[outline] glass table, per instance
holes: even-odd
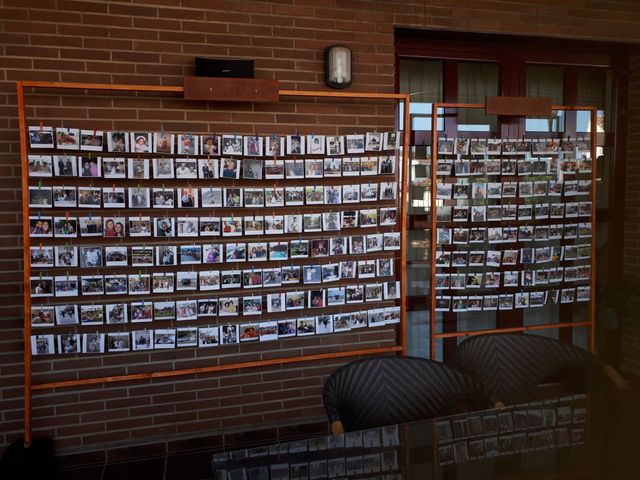
[[[333,436],[326,436],[216,454],[212,458],[213,475],[216,480],[280,480],[342,478],[364,478],[384,480],[415,479],[568,478],[590,479],[637,478],[636,465],[640,440],[639,392],[629,391],[567,396],[499,409],[481,411],[423,421],[376,428]]]

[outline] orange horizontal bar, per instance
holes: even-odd
[[[485,104],[459,103],[438,103],[437,106],[439,108],[462,108],[481,109],[485,109]],[[552,110],[577,111],[586,111],[597,110],[598,107],[594,106],[570,106],[552,105]]]
[[[183,86],[134,85],[122,84],[110,84],[71,82],[26,81],[22,81],[24,87],[76,89],[104,90],[119,91],[140,91],[163,92],[170,92],[181,93],[185,91]],[[350,98],[387,99],[403,100],[409,97],[409,94],[384,93],[350,92],[320,91],[311,91],[279,90],[279,95],[286,96],[323,97]]]
[[[72,82],[57,82],[35,81],[23,81],[22,84],[25,87],[78,89],[105,90],[130,91],[141,91],[164,92],[173,92],[180,93],[184,91],[184,86],[169,86],[147,85],[108,84]]]
[[[592,326],[591,321],[586,321],[582,322],[571,322],[548,324],[532,325],[528,326],[493,329],[459,332],[438,333],[434,334],[436,338],[451,338],[496,333],[505,333],[542,330],[573,327],[588,326]]]
[[[285,90],[280,90],[279,93],[282,96],[329,97],[344,98],[356,98],[379,99],[388,99],[403,100],[410,96],[407,94],[385,93],[350,92],[322,91],[307,91]]]
[[[375,348],[333,353],[328,353],[294,357],[247,362],[177,370],[173,370],[114,376],[100,377],[36,384],[31,385],[33,390],[41,390],[98,384],[105,383],[110,383],[157,378],[161,378],[215,372],[255,367],[259,367],[336,358],[350,357],[361,355],[369,355],[381,353],[388,353],[402,351],[402,346]]]

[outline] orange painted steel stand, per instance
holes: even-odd
[[[591,124],[590,143],[592,166],[591,178],[592,182],[590,197],[592,204],[590,221],[592,227],[590,273],[590,298],[588,312],[588,320],[579,322],[567,322],[503,328],[458,332],[437,332],[436,325],[436,299],[435,278],[436,272],[435,265],[437,236],[436,213],[436,194],[437,178],[436,171],[438,155],[438,130],[437,126],[438,110],[447,108],[458,109],[485,109],[485,104],[461,103],[433,103],[432,108],[431,130],[432,134],[431,149],[431,230],[430,241],[431,259],[430,292],[430,347],[429,358],[433,360],[436,356],[436,339],[455,338],[494,333],[511,333],[564,328],[589,327],[589,350],[595,353],[596,345],[595,317],[596,313],[595,287],[596,275],[596,194],[597,173],[596,151],[597,133],[597,106],[561,106],[553,105],[551,110],[568,111],[589,111]]]
[[[402,179],[400,195],[401,272],[400,276],[401,300],[400,345],[340,352],[309,355],[178,370],[172,370],[113,376],[88,378],[74,380],[32,384],[31,326],[30,309],[31,305],[30,290],[30,254],[28,180],[28,151],[27,128],[24,94],[26,88],[142,92],[171,93],[184,93],[184,88],[180,86],[129,85],[119,84],[101,84],[66,82],[16,81],[19,120],[22,173],[22,207],[24,263],[24,358],[25,370],[24,403],[25,407],[24,422],[25,444],[30,446],[32,439],[32,391],[149,379],[218,372],[235,369],[252,368],[357,356],[390,353],[406,354],[406,253],[407,223],[409,138],[410,133],[407,127],[409,123],[410,95],[402,94],[353,92],[279,90],[279,96],[383,100],[392,100],[403,102],[404,114],[404,125],[401,169]]]

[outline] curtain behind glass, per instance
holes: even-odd
[[[486,96],[497,96],[499,93],[499,68],[498,64],[484,63],[460,62],[458,66],[458,103],[479,103],[484,104]],[[489,125],[489,131],[497,132],[497,116],[487,116],[482,109],[461,109],[458,113],[458,121],[459,125],[473,125],[484,126],[476,129],[480,131],[485,130]]]
[[[443,96],[443,66],[442,61],[422,60],[400,59],[400,93],[411,93],[411,103],[430,103],[441,101]]]

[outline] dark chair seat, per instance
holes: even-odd
[[[565,394],[600,390],[612,385],[617,379],[610,379],[612,368],[600,363],[596,356],[578,347],[549,338],[534,335],[512,334],[487,334],[468,338],[459,345],[456,352],[456,363],[463,370],[481,382],[493,401],[514,404],[540,399],[541,395],[538,386],[548,381],[559,381],[564,383],[568,390]]]
[[[470,410],[487,408],[491,406],[489,399],[477,382],[457,369],[443,364],[419,358],[409,357],[378,357],[350,363],[336,370],[326,381],[323,391],[323,401],[333,433],[339,433],[342,428],[346,431],[350,431],[421,420]]]

